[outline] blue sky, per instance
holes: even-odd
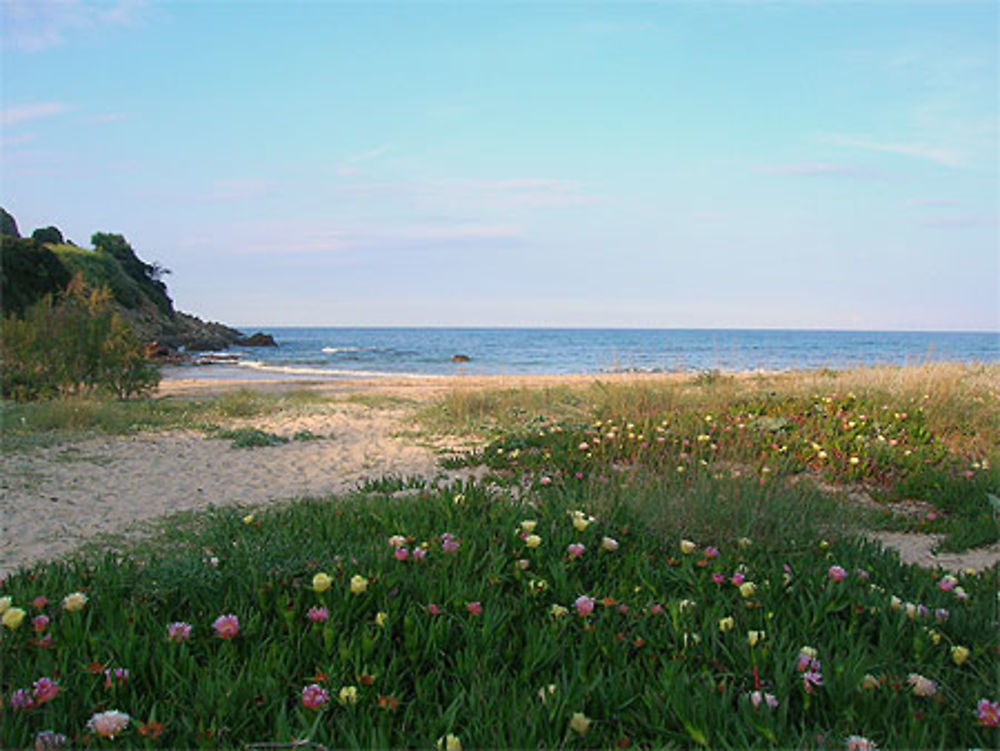
[[[82,246],[94,231],[122,232],[142,256],[174,271],[167,282],[178,308],[236,325],[503,325],[997,330],[1000,326],[1000,238],[998,234],[998,9],[994,2],[578,3],[108,2],[4,0],[3,11],[0,199],[25,232],[52,223]]]

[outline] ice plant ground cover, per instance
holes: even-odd
[[[172,519],[162,536],[118,553],[40,565],[0,583],[0,747],[71,746],[240,747],[253,743],[427,747],[656,746],[865,748],[999,746],[998,569],[954,574],[901,566],[895,556],[854,535],[859,525],[896,519],[845,503],[822,486],[861,488],[880,501],[924,502],[907,527],[948,533],[955,548],[997,538],[989,497],[998,491],[997,423],[1000,399],[995,367],[954,376],[886,371],[878,382],[832,372],[784,386],[775,377],[742,385],[718,376],[665,387],[597,387],[587,392],[456,394],[434,409],[454,424],[473,415],[492,427],[494,442],[456,464],[486,464],[489,474],[476,484],[425,486],[425,480],[374,479],[351,497],[300,501],[281,508],[216,511]],[[193,411],[196,420],[221,413],[255,414],[274,405],[240,395]],[[182,407],[141,407],[173,414]],[[40,413],[18,412],[30,424]]]
[[[997,655],[997,571],[956,576],[905,567],[870,543],[802,528],[782,546],[749,524],[746,538],[715,538],[649,525],[646,506],[635,508],[602,485],[582,483],[571,476],[514,493],[510,486],[478,484],[426,490],[419,498],[391,498],[392,482],[374,483],[356,498],[300,502],[283,509],[211,512],[161,545],[118,557],[43,565],[9,578],[0,589],[4,609],[22,608],[27,615],[0,636],[0,746],[31,747],[42,733],[66,736],[68,744],[211,747],[306,740],[325,746],[429,746],[451,734],[465,747],[706,745],[845,748],[860,737],[886,748],[996,746]],[[726,493],[767,506],[788,490],[747,480],[727,486]],[[529,548],[527,528],[542,541]]]

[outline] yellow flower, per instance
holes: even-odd
[[[533,534],[529,534],[524,540],[526,547],[531,548],[537,548],[542,543],[542,539],[540,536]]]
[[[436,745],[437,751],[462,751],[462,745],[459,737],[449,733],[444,737],[438,739]]]
[[[970,650],[964,646],[956,645],[951,648],[951,655],[952,659],[956,665],[962,665],[968,658],[970,654]]]
[[[12,598],[9,596],[0,597],[0,615],[6,612],[12,605]]]
[[[748,633],[748,642],[751,647],[754,647],[759,641],[764,639],[765,635],[765,631],[750,630]]]
[[[3,625],[12,630],[18,628],[21,624],[25,616],[25,612],[23,609],[15,607],[10,607],[2,614],[2,621]]]
[[[566,616],[569,613],[568,608],[558,604],[553,604],[550,609],[550,614],[554,617],[558,618]]]
[[[533,532],[537,525],[537,520],[525,520],[520,523],[520,527],[521,531],[529,534]]]
[[[575,529],[580,532],[584,531],[594,519],[594,518],[587,515],[582,511],[574,511],[572,514],[572,523]]]
[[[577,712],[572,715],[569,724],[571,730],[580,735],[584,735],[589,728],[591,721],[583,712]]]
[[[358,595],[362,594],[366,591],[369,582],[366,578],[360,575],[354,575],[350,581],[350,590],[353,594]]]
[[[252,513],[244,516],[242,520],[245,525],[250,525],[254,522],[255,518]]]
[[[376,614],[375,618],[375,622],[378,627],[383,628],[387,621],[388,617],[387,613],[381,611]]]
[[[742,597],[746,599],[753,597],[756,594],[757,588],[753,582],[747,581],[740,585],[739,590]]]
[[[357,696],[358,692],[356,686],[346,686],[341,688],[338,695],[339,702],[343,705],[353,705],[357,703]]]
[[[315,592],[323,592],[329,589],[333,581],[330,576],[323,572],[315,574],[312,581],[312,587]]]
[[[722,632],[726,632],[733,629],[735,625],[734,617],[725,617],[719,620],[719,630]]]
[[[63,601],[63,606],[66,611],[73,612],[82,610],[88,600],[87,596],[80,592],[75,592],[66,596]]]
[[[556,688],[557,688],[555,684],[548,684],[548,686],[544,686],[539,689],[537,694],[544,705],[547,701],[547,697],[552,695],[556,692]]]
[[[680,542],[680,549],[683,554],[688,555],[694,552],[697,546],[694,542],[683,538]]]
[[[752,540],[747,537],[742,537],[737,541],[739,548],[744,549],[749,548],[752,544]]]

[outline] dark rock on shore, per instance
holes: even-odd
[[[242,337],[235,342],[235,345],[247,347],[278,347],[277,343],[271,335],[260,332],[258,332],[248,337]]]

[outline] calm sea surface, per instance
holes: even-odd
[[[236,364],[168,368],[165,377],[227,378],[240,377],[338,378],[361,375],[553,374],[625,372],[674,372],[779,370],[885,364],[916,365],[931,361],[1000,362],[1000,333],[882,332],[777,330],[512,329],[433,328],[261,328],[275,337],[278,348],[234,348],[228,353],[237,357]],[[468,356],[469,362],[452,362],[454,355]]]

